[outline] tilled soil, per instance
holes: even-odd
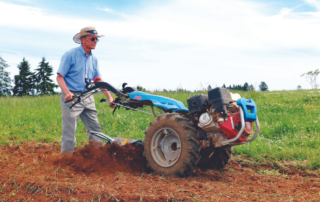
[[[302,171],[291,169],[272,170],[269,166],[253,166],[240,160],[232,160],[224,170],[213,170],[197,169],[190,177],[184,178],[158,176],[147,169],[145,160],[142,156],[143,147],[130,145],[122,146],[114,144],[97,149],[89,145],[76,151],[72,157],[60,156],[60,146],[56,143],[45,144],[35,143],[25,143],[20,145],[0,146],[0,201],[7,201],[320,201],[320,176],[314,172]]]

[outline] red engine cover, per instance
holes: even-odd
[[[237,127],[240,131],[241,126],[240,122],[241,122],[240,114],[238,113],[234,113],[236,114],[229,114],[228,116],[228,120],[223,123],[219,123],[219,126],[224,133],[227,134],[230,139],[235,138],[237,135],[239,131],[238,132]],[[246,122],[245,124],[245,128],[242,134],[238,140],[239,141],[246,141],[249,135],[252,133],[253,129],[252,125],[250,122]]]

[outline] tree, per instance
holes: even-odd
[[[208,87],[208,91],[210,91],[212,88],[210,84]]]
[[[227,88],[225,84],[223,84],[222,88]]]
[[[6,72],[5,69],[9,67],[9,66],[4,59],[0,56],[0,96],[5,96],[11,94],[11,78],[9,77],[10,73]]]
[[[297,88],[297,90],[301,90],[302,89],[301,85],[298,85]]]
[[[146,89],[141,86],[137,86],[137,90],[140,91],[144,91],[145,93]]]
[[[267,84],[263,81],[262,81],[259,86],[260,90],[263,91],[267,91],[268,89],[268,88]]]
[[[41,62],[39,64],[39,68],[37,69],[36,70],[34,77],[34,81],[35,89],[37,92],[37,94],[53,94],[55,93],[54,88],[56,88],[59,86],[55,84],[54,84],[52,80],[50,78],[53,74],[52,75],[53,70],[52,66],[49,65],[49,62],[46,62],[45,58],[43,57]]]
[[[245,81],[243,88],[244,91],[248,91],[249,89],[249,84],[246,82]]]
[[[317,76],[318,76],[320,72],[319,69],[314,70],[316,71],[310,71],[302,74],[301,77],[305,77],[305,79],[309,82],[312,87],[313,88],[317,89],[319,86],[319,84],[317,82]]]
[[[251,84],[249,87],[249,91],[254,91],[254,86]]]
[[[19,75],[15,75],[14,78],[14,83],[15,85],[12,91],[14,95],[20,95],[18,96],[29,95],[33,95],[34,93],[34,86],[33,81],[34,75],[30,70],[30,66],[27,60],[26,61],[24,57],[23,60],[18,66],[17,66],[19,70]]]

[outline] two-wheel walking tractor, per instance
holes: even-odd
[[[150,122],[150,126],[145,131],[145,139],[136,141],[123,138],[112,138],[99,132],[91,131],[91,134],[98,136],[106,140],[110,143],[117,142],[122,145],[129,143],[142,143],[144,147],[144,155],[147,161],[148,166],[155,172],[161,175],[167,175],[188,176],[193,172],[198,164],[205,164],[206,167],[219,169],[225,167],[232,155],[233,147],[236,145],[244,144],[254,140],[259,133],[260,127],[257,115],[257,107],[254,101],[250,99],[241,98],[239,94],[233,94],[227,89],[218,87],[207,92],[209,94],[201,94],[193,96],[187,99],[188,109],[179,101],[165,97],[138,91],[133,87],[126,87],[126,82],[122,86],[122,90],[118,90],[106,82],[93,82],[87,84],[87,90],[80,95],[71,100],[75,99],[74,105],[86,96],[86,94],[94,92],[98,89],[107,89],[115,94],[117,97],[113,103],[117,105],[113,112],[122,107],[128,110],[139,111],[153,115],[156,118]],[[145,106],[151,106],[149,110],[145,109]],[[103,99],[99,102],[109,102]],[[253,134],[254,128],[253,122],[256,126]]]

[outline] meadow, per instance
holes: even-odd
[[[256,103],[258,107],[258,115],[261,126],[261,130],[259,135],[255,141],[247,144],[235,147],[234,154],[240,158],[244,157],[248,157],[262,163],[267,161],[278,162],[282,162],[298,166],[301,168],[316,169],[320,169],[320,104],[320,91],[316,90],[298,90],[294,91],[251,92],[235,91],[231,92],[238,93],[243,97],[253,99]],[[61,108],[59,95],[51,96],[23,97],[0,97],[0,144],[4,145],[21,143],[30,141],[39,142],[49,142],[60,141],[62,132]],[[144,139],[144,131],[149,126],[149,122],[153,120],[153,116],[136,111],[126,110],[122,108],[113,115],[111,108],[108,108],[108,104],[99,102],[101,98],[105,98],[103,94],[95,94],[95,100],[97,109],[99,114],[98,117],[102,128],[102,132],[112,137],[123,137],[135,139]],[[208,92],[156,92],[151,93],[168,97],[182,101],[187,106],[187,98],[194,95]],[[76,134],[77,142],[76,146],[79,147],[88,143],[88,138],[85,127],[79,119],[79,122]]]

